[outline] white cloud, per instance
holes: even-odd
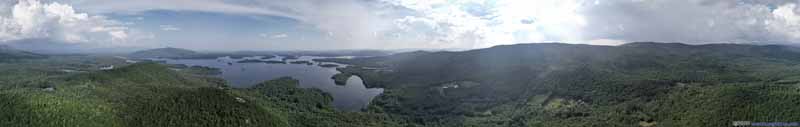
[[[270,37],[271,38],[275,39],[280,38],[285,38],[289,36],[286,34],[277,34]]]
[[[595,40],[589,40],[588,42],[589,44],[600,45],[619,45],[627,43],[627,42],[620,40],[604,39],[599,39]]]
[[[612,45],[628,41],[673,41],[691,43],[779,41],[800,42],[800,17],[796,0],[755,1],[749,0],[732,1],[728,0],[454,0],[295,0],[288,1],[278,0],[138,0],[115,1],[103,0],[80,0],[68,1],[83,10],[97,14],[116,13],[138,13],[153,10],[196,11],[255,16],[269,15],[287,17],[318,29],[327,43],[344,48],[478,48],[504,44],[554,41]],[[111,36],[132,38],[137,35],[107,19],[66,10],[73,10],[60,4],[51,11],[40,11],[40,15],[52,15],[58,17],[72,17],[43,20],[31,14],[21,14],[17,17],[8,12],[0,11],[0,15],[8,14],[0,19],[0,31],[19,31],[17,32],[0,32],[0,39],[33,36],[58,36],[64,40],[81,41],[92,40],[77,32],[43,32],[52,30],[48,26],[48,30],[37,29],[57,21],[59,26],[70,26],[70,21],[74,24],[87,24],[80,21],[101,19],[110,23],[99,28],[87,28],[91,32],[104,32]],[[258,34],[264,38],[289,38],[278,34]],[[21,8],[20,12],[15,9],[14,13],[38,13]],[[181,29],[173,26],[165,27],[161,29],[167,31]],[[128,34],[111,34],[111,31],[128,31]],[[63,31],[62,27],[54,31]],[[297,34],[291,37],[302,37]],[[31,33],[22,35],[16,33]]]
[[[128,38],[128,34],[126,32],[120,31],[111,31],[113,32],[109,32],[109,36],[110,35],[112,36],[112,40],[117,41],[119,41],[124,40]]]
[[[332,43],[338,43],[339,46],[363,46],[360,48],[368,48],[371,46],[378,46],[382,45],[379,37],[373,35],[384,33],[394,28],[392,22],[394,19],[382,17],[385,12],[369,3],[371,1],[355,0],[291,0],[287,1],[283,0],[239,0],[235,1],[225,0],[127,0],[121,1],[117,0],[113,1],[105,0],[82,0],[78,1],[67,1],[87,11],[100,14],[113,13],[129,13],[134,14],[154,10],[189,11],[194,11],[220,13],[240,15],[248,15],[263,16],[265,15],[287,17],[298,21],[306,25],[310,25],[324,33],[330,32],[338,34],[329,38]]]
[[[0,13],[0,41],[4,42],[25,39],[38,39],[43,38],[70,43],[97,43],[102,42],[123,43],[127,41],[130,36],[128,28],[117,21],[110,20],[102,16],[92,16],[86,13],[78,13],[69,5],[57,3],[43,3],[37,0],[21,0],[12,7],[0,7],[0,9],[5,8],[11,9],[10,13]]]
[[[263,38],[277,39],[290,37],[289,36],[289,35],[284,33],[274,34],[270,34],[262,33],[258,35]]]
[[[232,1],[218,0],[116,0],[112,1],[106,0],[89,0],[71,1],[66,1],[82,7],[82,9],[93,13],[138,13],[153,10],[164,10],[187,11],[215,12],[235,14],[247,14],[270,15],[294,18],[300,18],[289,12],[269,7],[262,7],[256,6],[252,3],[260,1],[242,0],[243,4],[236,4]],[[272,1],[275,3],[292,3],[289,1]]]
[[[166,31],[179,31],[182,29],[180,28],[176,27],[172,25],[160,25],[159,28],[160,26],[161,30]]]
[[[654,41],[696,43],[725,43],[796,42],[800,41],[800,16],[797,12],[797,1],[737,1],[715,0],[657,0],[635,1],[565,0],[472,0],[457,1],[435,0],[428,1],[408,0],[382,0],[387,3],[411,10],[413,13],[405,17],[395,20],[396,26],[404,31],[421,33],[425,35],[429,45],[441,47],[457,46],[471,48],[485,47],[501,44],[558,41],[562,42],[612,45],[632,41]]]
[[[580,7],[580,2],[575,0],[525,0],[487,1],[482,0],[450,1],[439,0],[433,1],[401,0],[384,0],[386,2],[418,12],[417,15],[407,16],[401,19],[396,20],[396,25],[402,29],[408,29],[410,25],[418,29],[405,31],[424,32],[427,38],[417,41],[428,41],[430,45],[443,47],[479,48],[502,44],[538,42],[545,41],[580,40],[579,35],[575,35],[575,31],[586,25],[585,19],[577,13],[577,8]]]
[[[794,10],[798,9],[796,4],[790,3],[781,6],[771,12],[776,20],[768,24],[770,30],[785,34],[785,35],[790,37],[795,40],[800,39],[800,15],[797,15]]]

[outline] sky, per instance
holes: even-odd
[[[679,42],[693,44],[725,43],[784,44],[800,43],[800,9],[798,0],[1,0],[0,5],[0,44],[19,45],[30,48],[84,51],[89,50],[125,50],[166,47],[219,51],[250,50],[325,50],[348,49],[467,49],[484,48],[498,45],[522,43],[557,42],[602,45],[617,45],[629,42],[647,41],[666,42]]]

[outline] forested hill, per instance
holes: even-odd
[[[638,42],[617,46],[602,46],[550,43],[507,45],[461,52],[413,52],[380,57],[349,59],[327,59],[319,61],[334,61],[357,65],[341,69],[344,73],[362,76],[369,86],[387,88],[386,93],[373,102],[370,111],[416,116],[420,124],[462,126],[470,125],[483,126],[678,126],[730,126],[731,121],[738,120],[763,121],[799,121],[800,108],[790,105],[800,103],[800,53],[795,47],[775,45],[753,45],[729,44],[690,45],[675,43]]]
[[[44,55],[38,54],[13,48],[9,46],[5,45],[0,45],[0,61],[16,60],[21,59],[41,58],[47,57]]]
[[[332,99],[328,94],[316,89],[298,88],[298,80],[286,77],[263,82],[252,88],[235,89],[227,87],[223,80],[195,72],[205,71],[210,68],[190,68],[175,70],[161,64],[144,62],[129,65],[115,69],[82,73],[71,75],[59,75],[51,73],[47,80],[38,80],[23,82],[9,82],[11,76],[0,76],[0,83],[4,83],[0,88],[0,108],[5,110],[0,112],[0,127],[41,127],[64,126],[91,127],[254,127],[311,127],[328,126],[351,127],[382,126],[400,126],[403,121],[396,121],[383,114],[358,112],[344,112],[334,110],[330,103]]]

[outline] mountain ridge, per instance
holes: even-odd
[[[690,45],[677,43],[648,43],[633,43],[617,46],[601,46],[580,44],[542,43],[506,45],[460,52],[419,52],[377,57],[346,59],[328,59],[319,61],[334,61],[353,65],[339,70],[346,74],[361,76],[367,87],[380,87],[388,91],[373,101],[370,110],[412,116],[419,116],[420,124],[432,124],[442,126],[500,126],[523,125],[552,126],[613,126],[657,123],[664,126],[727,126],[729,122],[738,119],[761,121],[790,121],[797,118],[789,114],[800,113],[800,108],[788,107],[780,103],[800,103],[800,94],[779,94],[793,91],[791,85],[780,85],[798,80],[796,75],[800,70],[800,53],[794,46],[772,45],[723,44]],[[785,113],[753,116],[752,112],[777,112],[792,111]],[[734,115],[722,113],[730,110],[742,110]],[[694,119],[671,119],[685,117]],[[708,114],[702,111],[715,111]]]
[[[198,54],[198,52],[186,49],[169,47],[164,47],[166,48],[160,48],[144,50],[134,52],[129,54],[129,56],[136,58],[176,58],[185,57]]]
[[[26,59],[30,59],[43,58],[47,56],[45,55],[39,54],[22,50],[17,49],[7,45],[0,45],[0,61],[7,60],[13,60]]]

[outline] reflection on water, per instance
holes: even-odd
[[[316,88],[329,93],[333,98],[333,104],[337,109],[345,111],[357,111],[365,107],[370,101],[374,97],[382,93],[384,89],[378,88],[365,88],[362,79],[356,76],[350,77],[345,86],[335,85],[331,78],[334,74],[341,73],[333,68],[327,68],[316,66],[320,64],[336,64],[334,63],[328,63],[312,62],[312,65],[302,64],[277,64],[255,63],[237,63],[237,61],[248,59],[271,60],[279,61],[283,58],[279,57],[268,59],[262,59],[262,57],[247,57],[240,59],[235,59],[226,57],[215,59],[183,59],[179,60],[161,59],[169,64],[183,64],[191,66],[195,65],[218,68],[222,71],[222,74],[217,76],[227,80],[232,87],[241,88],[246,88],[264,81],[286,76],[289,76],[299,80],[299,86],[303,88]],[[312,61],[310,60],[321,57],[302,56],[297,59],[288,61]]]

